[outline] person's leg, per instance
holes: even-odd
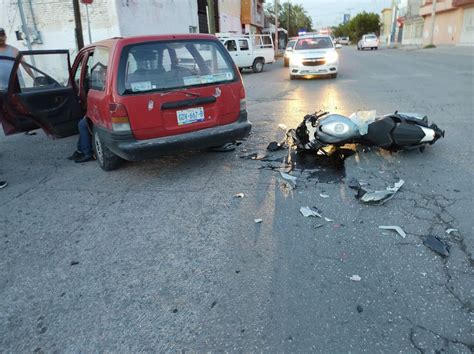
[[[79,149],[83,156],[75,160],[75,162],[84,162],[89,161],[93,159],[92,152],[91,137],[88,125],[87,120],[88,119],[84,118],[80,120],[78,125],[79,129]]]
[[[76,149],[73,153],[73,154],[68,157],[69,160],[75,160],[83,157],[83,153],[81,151],[81,138],[80,134],[79,134],[77,142]],[[80,125],[83,119],[81,119],[78,123],[78,128],[80,132]]]

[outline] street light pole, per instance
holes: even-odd
[[[82,28],[81,18],[79,4],[79,0],[73,0],[74,17],[75,21],[75,29],[76,39],[78,50],[81,50],[84,46],[84,42]]]
[[[431,17],[432,21],[431,25],[430,42],[430,46],[434,45],[433,41],[434,37],[435,20],[436,12],[436,4],[437,0],[431,0],[433,1],[432,6],[432,12]]]
[[[278,16],[279,2],[280,1],[276,0],[274,2],[274,7],[275,25],[275,56],[279,55],[278,54],[279,48],[279,41],[278,34],[279,36],[278,29],[278,25],[279,27],[278,20]]]

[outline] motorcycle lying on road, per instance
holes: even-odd
[[[326,112],[318,112],[305,116],[303,122],[295,129],[288,132],[298,150],[309,150],[320,151],[328,145],[339,146],[356,143],[368,146],[375,146],[392,151],[420,149],[422,152],[427,144],[432,145],[440,138],[444,136],[444,131],[438,128],[436,124],[429,124],[426,116],[422,117],[416,114],[397,112],[383,116],[377,117],[374,111],[353,113],[350,117],[337,114],[330,114]]]

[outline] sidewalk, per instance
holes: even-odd
[[[474,46],[466,46],[440,45],[434,48],[428,48],[426,49],[420,46],[414,46],[410,45],[408,46],[399,46],[398,49],[409,51],[417,51],[429,53],[445,54],[452,55],[474,56]]]

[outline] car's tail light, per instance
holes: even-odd
[[[109,103],[109,110],[111,118],[112,126],[113,131],[122,132],[131,130],[128,115],[126,108],[123,104],[117,103]]]
[[[240,92],[240,111],[245,111],[247,108],[246,103],[245,90],[245,89],[242,85]]]

